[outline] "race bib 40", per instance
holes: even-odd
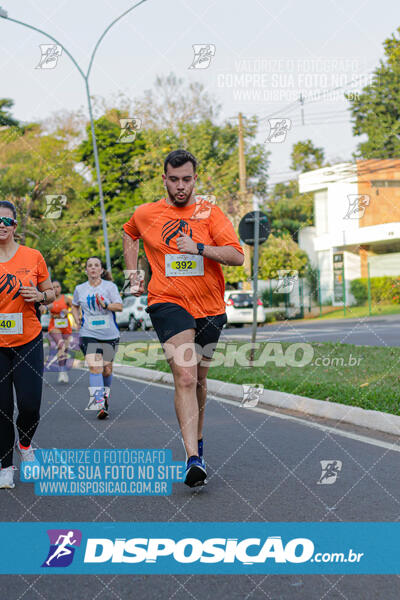
[[[0,334],[23,334],[23,322],[22,313],[0,313]]]

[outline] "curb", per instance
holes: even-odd
[[[298,412],[303,414],[332,420],[338,423],[345,423],[381,432],[398,436],[400,435],[400,416],[373,410],[369,410],[358,407],[314,399],[288,393],[271,390],[265,390],[258,404],[268,407],[274,407]],[[115,364],[113,373],[135,378],[152,383],[161,383],[173,385],[173,378],[172,374],[146,368]],[[215,396],[225,397],[237,401],[240,405],[243,396],[242,385],[223,382],[217,380],[207,379],[207,390]]]

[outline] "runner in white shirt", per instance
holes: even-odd
[[[89,402],[87,410],[98,410],[97,418],[102,419],[107,418],[112,375],[112,364],[119,340],[119,330],[116,323],[115,312],[122,311],[123,305],[117,286],[111,281],[111,277],[103,268],[101,261],[98,257],[91,257],[87,260],[86,267],[88,281],[76,286],[73,296],[72,309],[75,321],[80,324],[80,348],[85,356],[89,371]]]

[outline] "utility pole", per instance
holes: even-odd
[[[240,192],[241,196],[244,197],[247,195],[246,176],[246,166],[244,150],[243,120],[242,113],[239,113],[238,117],[239,129],[239,170]]]
[[[301,118],[302,124],[304,127],[304,98],[300,92],[300,94],[299,100],[301,107]]]
[[[244,149],[243,118],[242,113],[239,113],[238,118],[239,150],[239,181],[240,185],[239,194],[240,201],[239,214],[240,218],[252,209],[252,202],[250,201],[249,194],[247,190],[246,175],[246,165]],[[244,254],[244,268],[246,275],[246,279],[243,283],[243,289],[247,290],[251,289],[251,249],[247,244],[243,246]]]

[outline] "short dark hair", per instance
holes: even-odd
[[[16,208],[14,204],[10,202],[5,200],[1,200],[0,203],[0,208],[6,208],[13,212],[13,219],[17,220],[17,215]]]
[[[168,164],[175,168],[179,167],[188,162],[192,162],[194,172],[196,172],[197,165],[197,161],[195,157],[189,152],[183,149],[179,149],[169,153],[165,159],[164,164],[164,173],[166,173]]]

